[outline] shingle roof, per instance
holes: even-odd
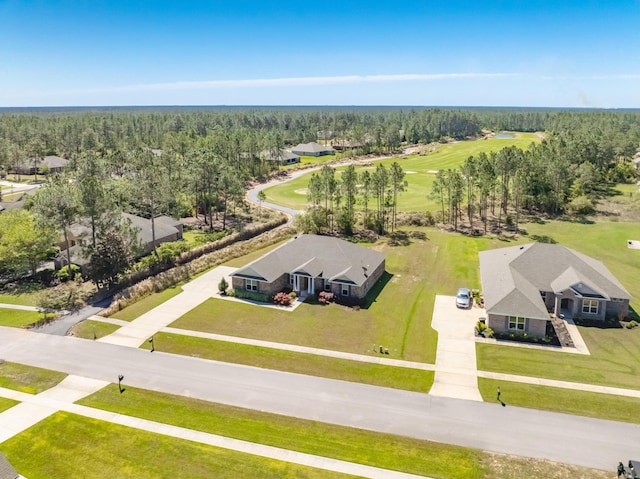
[[[315,142],[310,142],[312,143],[300,144],[290,149],[293,152],[306,152],[315,153],[329,151],[334,152],[335,150],[333,148],[324,146],[319,144]]]
[[[313,235],[302,235],[297,238],[285,244],[246,266],[241,268],[230,276],[234,276],[270,282],[275,280],[285,273],[304,274],[313,277],[319,277],[327,279],[333,282],[346,283],[361,286],[372,272],[385,260],[385,254],[332,237]]]
[[[13,466],[9,462],[4,455],[0,451],[0,479],[16,479],[19,475]]]
[[[629,293],[601,262],[561,245],[534,243],[526,245],[484,251],[480,253],[480,271],[486,310],[491,314],[520,315],[524,317],[546,319],[548,315],[546,307],[539,292],[546,291],[560,293],[570,288],[586,297],[598,296],[606,298],[630,299]]]

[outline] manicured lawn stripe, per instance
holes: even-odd
[[[153,336],[156,350],[170,353],[240,364],[329,378],[428,393],[433,382],[434,372],[346,360],[310,354],[298,353],[274,349],[166,333],[159,333]],[[150,345],[145,342],[142,347],[149,350]]]
[[[108,335],[120,328],[120,326],[100,321],[85,320],[73,327],[71,331],[75,337],[87,339],[98,339]]]
[[[136,319],[143,314],[149,311],[182,292],[181,285],[176,285],[157,293],[145,297],[133,304],[112,315],[113,318],[128,321]]]
[[[12,294],[0,294],[0,303],[10,304],[14,304],[30,306],[36,306],[38,301],[37,300],[37,292],[30,292],[32,293]]]
[[[0,308],[0,326],[4,326],[22,328],[43,318],[43,314],[36,311],[29,311],[5,308]]]
[[[479,388],[484,401],[497,403],[497,387],[501,387],[501,399],[509,406],[516,406],[551,411],[560,413],[633,423],[640,423],[640,416],[638,412],[640,405],[640,399],[606,394],[535,385],[478,378]]]
[[[481,453],[476,450],[345,427],[260,412],[128,387],[125,394],[120,395],[116,385],[111,385],[80,401],[84,405],[128,415],[234,438],[367,465],[439,478],[485,478],[480,462]]]
[[[86,479],[121,478],[152,479],[173,479],[177,478],[202,479],[273,478],[296,479],[345,478],[349,476],[268,459],[130,428],[63,412],[59,412],[1,444],[3,452],[20,473],[29,478],[55,478],[74,477]]]
[[[8,362],[5,362],[0,365],[0,387],[2,387],[32,394],[36,394],[48,389],[56,385],[66,377],[66,374],[40,368]]]

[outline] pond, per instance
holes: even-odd
[[[510,139],[514,138],[514,135],[510,133],[497,133],[495,136],[496,139]]]

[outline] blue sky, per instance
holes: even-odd
[[[266,1],[237,0],[221,1],[122,1],[114,0],[56,1],[0,0],[0,106],[167,105],[421,105],[640,108],[640,0],[557,1],[398,1]]]

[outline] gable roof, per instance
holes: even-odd
[[[277,151],[268,151],[263,152],[263,157],[268,161],[277,161],[286,162],[290,160],[298,162],[300,160],[300,156],[290,151],[282,149],[278,149]]]
[[[324,146],[319,144],[315,142],[310,142],[312,143],[300,144],[290,149],[293,152],[309,152],[313,153],[326,152],[328,151],[332,152],[336,151],[333,148]]]
[[[313,235],[301,235],[235,272],[231,276],[258,280],[268,282],[272,282],[285,273],[292,273],[327,279],[332,282],[345,283],[360,286],[367,280],[369,274],[375,270],[386,259],[384,254],[334,237]]]
[[[515,315],[532,318],[548,319],[548,312],[539,292],[561,293],[569,289],[584,297],[592,297],[630,299],[629,293],[601,262],[563,246],[554,244],[534,243],[531,244],[484,251],[479,254],[481,279],[487,313],[494,314]]]

